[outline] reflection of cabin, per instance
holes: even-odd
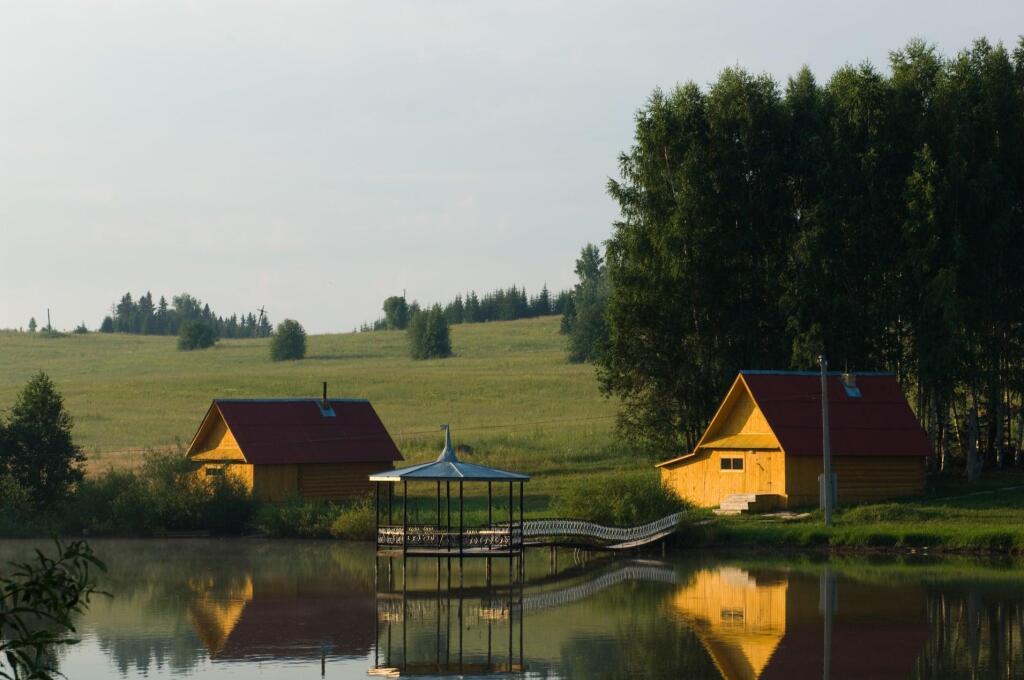
[[[819,373],[744,371],[739,374],[693,452],[658,464],[663,480],[685,498],[703,507],[715,507],[728,497],[741,494],[756,499],[757,508],[790,507],[818,502],[818,476],[822,471],[821,389]],[[866,501],[923,493],[926,459],[933,451],[892,373],[856,375],[828,374],[828,383],[831,445],[840,501]]]
[[[190,618],[198,636],[214,660],[260,658],[317,658],[325,647],[331,655],[360,656],[368,653],[373,644],[374,595],[359,583],[266,576],[254,582],[252,574],[244,574],[242,582],[230,584],[228,588],[212,588],[212,584],[192,583],[193,596],[189,603]]]
[[[294,497],[340,500],[365,494],[372,490],[367,475],[390,467],[403,458],[368,400],[349,399],[218,399],[213,401],[188,449],[189,458],[200,465],[198,474],[208,477],[229,474],[241,479],[257,499],[273,501]]]
[[[786,601],[787,581],[782,579],[771,582],[758,582],[746,571],[733,567],[723,567],[718,570],[699,570],[689,585],[679,590],[673,598],[673,608],[695,631],[724,678],[751,680],[759,677],[785,634],[786,628]]]
[[[835,605],[829,630],[821,610],[823,581],[816,576],[764,572],[752,573],[733,567],[697,570],[687,585],[681,587],[671,599],[671,613],[694,630],[724,680],[758,680],[827,677],[834,679],[903,678],[910,674],[928,638],[925,593],[920,587],[879,585],[843,580],[833,584]],[[824,651],[825,635],[830,635],[830,664],[826,673]]]

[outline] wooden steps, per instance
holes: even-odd
[[[748,493],[746,494],[732,494],[723,499],[715,513],[721,515],[734,515],[746,512],[761,512],[776,509],[780,504],[780,497],[776,494],[758,494]]]

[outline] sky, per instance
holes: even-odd
[[[223,315],[265,307],[272,321],[294,317],[312,333],[347,331],[380,316],[383,298],[403,292],[423,303],[448,300],[460,291],[524,285],[530,293],[572,286],[574,261],[584,243],[607,240],[618,212],[605,187],[617,174],[617,157],[631,145],[635,113],[653,90],[691,81],[707,85],[727,65],[770,74],[782,83],[806,63],[822,81],[842,64],[869,61],[884,68],[888,52],[919,36],[952,55],[980,36],[1014,46],[1024,28],[1024,2],[861,1],[569,2],[378,1],[366,3],[281,1],[23,2],[0,1],[0,328],[19,328],[51,312],[56,329],[83,323],[94,329],[120,295],[192,293]]]

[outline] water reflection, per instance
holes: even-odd
[[[731,680],[746,680],[813,676],[827,678],[909,678],[927,639],[926,592],[921,586],[865,584],[850,580],[839,581],[831,570],[825,570],[819,577],[775,571],[746,570],[731,566],[697,570],[672,598],[673,615],[694,629],[722,677]]]
[[[377,593],[377,643],[370,675],[393,677],[416,675],[485,675],[523,672],[526,668],[524,649],[523,584],[515,583],[504,586],[467,587],[464,583],[451,588],[442,585],[440,574],[442,561],[436,563],[438,577],[433,588],[417,588],[415,584],[404,584],[400,590],[386,589]]]
[[[102,586],[116,597],[97,600],[78,626],[84,642],[63,652],[62,670],[73,680],[114,677],[321,677],[364,677],[370,675],[507,675],[553,678],[797,678],[1024,678],[1024,582],[1019,565],[942,561],[770,559],[596,560],[580,564],[566,556],[556,567],[541,550],[528,558],[526,583],[510,585],[504,568],[496,568],[490,581],[482,561],[468,561],[462,572],[432,560],[410,560],[404,573],[398,563],[374,572],[373,547],[318,542],[208,541],[147,542],[97,541],[95,546],[112,568]],[[0,561],[18,556],[29,544],[0,542]]]

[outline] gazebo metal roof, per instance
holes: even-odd
[[[373,482],[428,481],[463,481],[522,482],[531,479],[528,475],[463,462],[458,459],[452,446],[450,429],[447,424],[442,426],[445,431],[445,446],[437,459],[432,462],[382,472],[370,475],[369,480]]]

